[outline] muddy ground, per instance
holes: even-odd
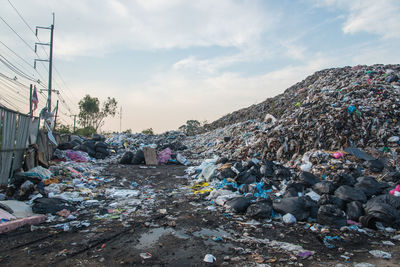
[[[387,233],[372,232],[372,236],[356,232],[342,232],[330,229],[329,236],[339,235],[343,240],[331,242],[336,248],[327,248],[323,241],[324,234],[312,232],[304,222],[293,226],[286,226],[277,221],[262,221],[258,224],[246,217],[229,213],[219,207],[212,211],[205,195],[193,194],[189,187],[190,183],[187,178],[183,178],[185,167],[172,165],[144,168],[139,166],[109,165],[102,174],[106,177],[116,177],[114,181],[104,186],[109,187],[128,188],[132,181],[140,185],[136,188],[146,197],[137,207],[135,212],[128,215],[124,214],[124,209],[108,210],[100,205],[77,211],[77,221],[86,220],[90,222],[90,227],[73,228],[69,231],[51,227],[55,222],[44,223],[38,228],[26,226],[9,233],[0,235],[0,266],[211,266],[257,266],[257,264],[268,264],[272,266],[334,266],[339,263],[350,266],[358,262],[368,262],[380,266],[399,266],[400,254],[397,241],[392,240],[397,246],[383,246],[381,241],[391,239]],[[315,251],[314,255],[305,259],[276,246],[268,246],[267,240],[276,240],[302,246],[306,250]],[[392,260],[381,260],[375,258],[367,252],[373,249],[383,250],[392,253]],[[212,254],[217,259],[214,264],[204,263],[203,259],[206,254]],[[95,198],[107,203],[110,201],[102,194]]]

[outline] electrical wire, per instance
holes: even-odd
[[[39,42],[41,42],[41,41],[33,29],[18,10],[11,2],[10,0],[7,0],[8,2],[17,14],[27,27],[34,35]],[[53,67],[55,71],[59,77],[64,86],[70,93],[73,99],[70,98],[69,101],[70,100],[77,100],[78,98],[74,95],[72,90],[68,87],[60,72],[58,70],[54,63],[53,66]],[[46,50],[41,46],[42,50],[43,50],[47,57],[49,57],[49,56]],[[59,83],[58,86],[60,90],[61,88],[60,84]],[[68,98],[70,97],[67,95],[65,96]],[[75,101],[70,101],[73,102]]]
[[[4,64],[11,70],[17,74],[29,80],[34,81],[40,83],[33,78],[17,67],[8,60],[3,57],[2,63]],[[32,28],[15,6],[8,0],[8,2],[26,26],[34,35],[39,42],[41,41]],[[53,64],[54,69],[61,81],[65,87],[69,92],[74,99],[77,99],[70,88],[67,85],[61,74],[58,70]],[[13,29],[11,25],[6,22],[1,16],[0,18],[34,53],[39,56],[35,50]],[[65,107],[72,115],[72,110],[65,100],[65,98],[59,93],[57,95],[60,101],[61,105]],[[0,41],[2,44],[31,67],[31,65],[24,59],[2,42]],[[61,87],[59,83],[54,78],[54,83],[58,85],[59,89],[59,92],[61,92]],[[46,50],[41,46],[40,46],[46,55],[49,56]],[[33,69],[38,73],[42,80],[44,80],[36,68]],[[74,102],[66,93],[65,97],[69,99],[72,102]],[[48,71],[44,65],[42,61],[40,61],[45,70]],[[45,97],[41,90],[39,96]],[[43,86],[42,84],[39,85]]]

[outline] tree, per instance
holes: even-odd
[[[78,116],[79,118],[78,123],[84,128],[91,127],[97,132],[100,127],[104,124],[104,119],[109,116],[114,117],[116,113],[117,107],[117,101],[113,98],[108,97],[106,101],[103,104],[100,110],[100,100],[96,97],[92,97],[89,95],[87,95],[82,99],[78,102],[80,112]]]
[[[82,136],[89,137],[94,133],[96,133],[96,130],[91,126],[86,126],[88,127],[81,128],[76,130],[76,134]]]
[[[58,124],[57,125],[55,131],[61,134],[70,134],[72,133],[71,128],[69,125],[65,125],[60,123]]]
[[[154,132],[152,128],[150,128],[142,130],[142,132],[143,134],[152,135],[154,134]]]
[[[188,120],[185,125],[180,126],[178,129],[183,132],[187,135],[192,136],[190,135],[195,135],[199,130],[201,125],[199,121],[195,120]]]

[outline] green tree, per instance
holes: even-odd
[[[192,136],[190,135],[195,135],[199,130],[201,125],[199,121],[195,120],[188,120],[185,125],[180,126],[178,129],[187,135]]]
[[[65,125],[60,123],[58,123],[56,127],[55,131],[61,134],[71,134],[72,132],[71,127],[69,125]]]
[[[76,134],[82,136],[89,137],[94,133],[96,133],[96,131],[92,126],[88,126],[86,127],[77,129],[76,132]]]
[[[87,95],[82,99],[78,102],[80,112],[78,116],[79,118],[78,123],[84,128],[91,130],[89,127],[93,128],[97,132],[100,127],[104,124],[104,119],[109,116],[114,117],[116,113],[117,107],[117,101],[113,98],[108,97],[106,101],[103,104],[100,110],[100,100],[96,97],[92,97],[89,95]]]
[[[142,130],[143,135],[144,134],[153,135],[154,133],[153,129],[151,128],[146,129]]]

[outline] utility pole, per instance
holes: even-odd
[[[122,124],[122,105],[120,108],[120,131],[119,131],[121,134]]]
[[[31,83],[30,86],[30,91],[29,106],[29,114],[32,118],[33,113],[32,110],[32,101],[33,91],[33,87]]]
[[[75,129],[76,121],[76,116],[78,115],[72,115],[69,117],[74,117],[74,122],[73,129],[73,133],[75,133],[75,131],[76,127]]]
[[[38,34],[38,29],[45,29],[50,30],[50,43],[35,43],[35,52],[37,52],[37,45],[46,45],[50,46],[50,51],[49,59],[44,60],[42,59],[35,59],[34,62],[34,68],[36,68],[36,62],[39,61],[44,61],[49,62],[49,72],[48,91],[47,89],[48,93],[47,107],[49,112],[51,112],[51,95],[54,90],[52,88],[52,75],[53,55],[53,41],[54,27],[55,15],[53,12],[53,22],[51,26],[49,27],[45,27],[37,26],[36,29],[36,37]]]
[[[54,124],[54,129],[52,130],[55,130],[56,126],[57,119],[58,113],[58,109],[59,105],[58,107],[59,101],[58,99],[56,105],[56,110]]]

